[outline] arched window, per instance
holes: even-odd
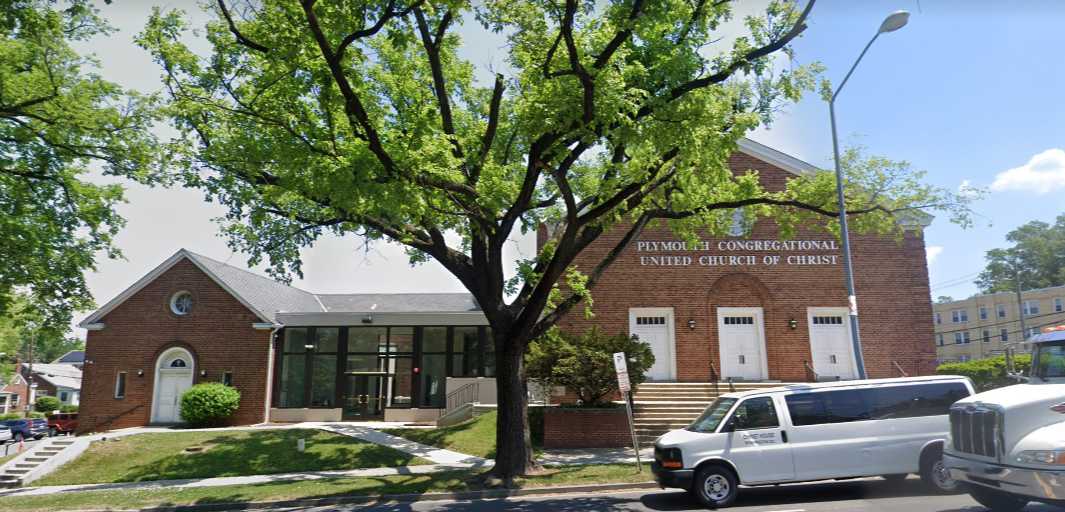
[[[185,360],[180,358],[179,358],[172,360],[169,365],[170,368],[183,368],[187,367],[187,364]]]
[[[171,297],[170,304],[171,311],[176,315],[183,316],[188,315],[191,311],[193,304],[192,294],[187,291],[181,291],[176,293]]]

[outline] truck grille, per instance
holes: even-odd
[[[968,405],[955,407],[950,410],[951,433],[953,442],[953,447],[956,451],[994,458],[998,456],[999,438],[1002,430],[1001,415],[997,410]]]

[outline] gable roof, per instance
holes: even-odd
[[[80,389],[82,377],[82,373],[80,369],[71,364],[37,363],[33,363],[33,378],[39,378],[55,386],[76,389]],[[29,363],[21,363],[23,368],[28,371],[29,367]]]
[[[189,251],[185,249],[181,249],[117,296],[78,324],[82,328],[95,323],[179,262],[187,259],[257,316],[264,322],[276,323],[276,313],[284,311],[324,311],[313,294],[268,278]]]
[[[79,364],[84,363],[85,357],[85,352],[82,350],[72,350],[56,359],[53,363],[60,363]]]
[[[738,151],[773,165],[795,175],[805,175],[819,171],[821,169],[809,163],[777,150],[747,138],[741,138],[738,142]]]

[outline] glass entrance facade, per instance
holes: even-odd
[[[383,327],[286,327],[276,342],[275,375],[273,403],[277,408],[342,408],[344,418],[359,419],[382,417],[385,408],[444,408],[447,377],[494,377],[494,348],[486,326],[399,326]]]

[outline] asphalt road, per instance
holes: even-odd
[[[743,489],[735,505],[727,510],[734,512],[979,512],[986,510],[966,495],[948,496],[928,495],[918,480],[912,478],[903,483],[893,484],[877,479],[870,479],[827,483],[801,484]],[[438,501],[367,506],[363,505],[339,506],[310,509],[316,512],[357,510],[361,512],[427,512],[488,511],[548,512],[651,511],[684,512],[704,510],[683,491],[666,490],[662,491],[645,491],[607,494],[563,495],[472,501]],[[1030,503],[1025,512],[1050,512],[1064,509]]]

